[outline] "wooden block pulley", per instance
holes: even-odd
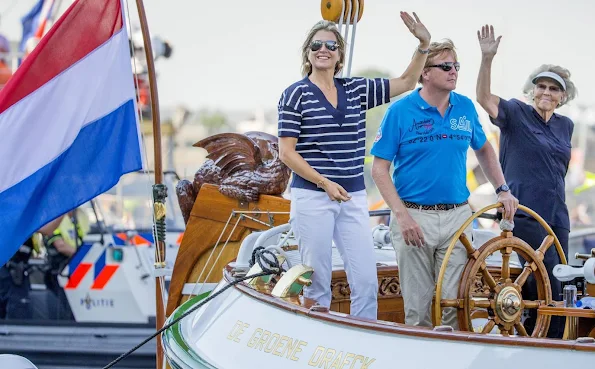
[[[345,18],[344,24],[353,24],[355,20],[355,15],[358,4],[359,4],[358,16],[357,17],[357,23],[361,20],[364,9],[364,0],[321,0],[321,12],[323,19],[337,23],[339,23],[344,7],[345,14],[349,14]]]

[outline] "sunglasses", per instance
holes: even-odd
[[[443,62],[443,63],[436,65],[431,65],[427,67],[432,68],[440,68],[444,71],[449,71],[454,67],[456,71],[459,71],[460,67],[460,63],[456,62]]]
[[[321,49],[324,44],[328,50],[331,51],[335,51],[337,50],[339,46],[336,41],[326,41],[316,40],[311,42],[310,47],[311,51],[315,52]]]

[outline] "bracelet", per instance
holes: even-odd
[[[419,47],[418,46],[417,50],[419,53],[424,54],[428,54],[429,52],[429,48],[424,50]]]
[[[316,183],[317,188],[323,188],[323,186],[325,179],[322,179]]]

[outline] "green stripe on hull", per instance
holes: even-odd
[[[181,351],[187,354],[187,356],[180,358],[167,357],[168,362],[173,369],[185,369],[189,368],[208,369],[217,369],[208,363],[197,354],[187,343],[183,338],[180,321],[163,332],[162,336],[162,340],[167,352],[174,355]],[[212,293],[209,291],[190,299],[176,309],[172,315],[167,321],[166,324],[180,317],[201,301],[208,297]],[[181,366],[182,364],[175,361],[176,358],[183,361],[186,366]],[[172,348],[177,346],[178,350],[172,350]]]

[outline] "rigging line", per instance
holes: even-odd
[[[197,279],[192,291],[191,290],[190,296],[194,296],[200,294],[204,285],[212,272],[214,266],[218,262],[223,250],[227,245],[230,239],[238,224],[245,218],[261,224],[266,226],[272,229],[272,225],[268,224],[245,214],[289,214],[286,212],[277,212],[255,211],[237,211],[233,210],[230,215],[215,245],[212,249],[208,259],[200,274]],[[222,249],[213,264],[210,271],[203,281],[202,285],[200,282],[205,271],[214,253],[217,246],[220,242],[232,218],[236,216],[238,213],[240,216],[222,248]],[[199,291],[195,293],[195,290],[198,284],[201,284]]]
[[[345,10],[345,1],[342,1],[341,5],[342,9],[341,12],[341,16],[339,20],[338,31],[341,35],[343,23],[344,22]]]
[[[346,77],[350,77],[351,76],[351,72],[353,61],[353,55],[355,43],[356,30],[358,21],[359,13],[359,2],[360,1],[356,0],[356,7],[355,16],[353,22],[353,26],[351,42],[350,47],[349,64]]]
[[[348,4],[348,10],[346,15],[345,13],[345,22],[346,20],[345,29],[345,33],[344,37],[345,45],[346,49],[348,47],[347,42],[347,41],[349,37],[349,28],[351,19],[352,9],[352,2],[351,0],[347,0]],[[340,77],[343,77],[345,69],[345,65],[341,70],[340,75]]]
[[[240,214],[240,215],[229,235],[226,241],[222,247],[216,259],[213,263],[209,272],[202,283],[200,282],[202,275],[208,264],[208,260],[200,274],[200,275],[197,279],[192,291],[191,290],[190,296],[199,295],[202,291],[202,289],[206,283],[212,272],[214,267],[217,263],[222,255],[223,251],[227,246],[235,230],[240,222],[246,218],[253,221],[261,224],[270,228],[272,228],[272,225],[261,221],[253,217],[247,216],[246,214],[253,213],[249,211],[236,212],[234,209],[231,214],[217,242],[211,251],[211,255],[209,257],[209,261],[213,254],[223,235],[231,219],[231,217],[235,217],[236,214]],[[195,294],[194,291],[199,283],[200,285],[199,291]],[[255,213],[268,213],[266,212],[254,212]]]
[[[216,258],[215,262],[211,264],[211,268],[208,273],[203,282],[200,286],[198,293],[196,295],[200,294],[207,281],[211,274],[215,266],[220,259],[223,252],[227,246],[230,240],[238,225],[243,219],[246,216],[240,215],[234,226],[230,232],[225,242]],[[197,279],[197,281],[193,288],[193,292],[189,295],[191,296],[195,295],[194,291],[199,283],[200,283],[200,279]],[[218,241],[212,249],[215,250],[219,243]],[[205,267],[209,264],[206,264],[205,266]],[[234,214],[234,212],[231,213]]]
[[[211,250],[211,253],[201,273],[197,279],[192,291],[191,290],[190,296],[199,295],[211,274],[215,265],[216,265],[229,242],[232,235],[239,223],[243,220],[248,219],[273,229],[273,225],[266,223],[246,214],[254,213],[263,214],[287,214],[287,212],[273,212],[251,211],[234,211],[230,215],[228,221],[223,229],[217,242]],[[236,213],[241,215],[236,222],[227,239],[220,251],[209,272],[202,283],[200,281],[205,270],[215,250],[227,228],[232,217],[235,217]],[[199,292],[194,292],[198,284],[200,284]],[[284,239],[283,244],[289,237],[289,233]]]
[[[215,245],[211,250],[211,251],[207,260],[196,281],[197,284],[198,282],[199,283],[207,266],[209,263],[215,251],[216,247],[220,242],[222,237],[233,216],[234,216],[234,212],[232,211],[229,216],[227,221],[219,237],[214,245]],[[194,293],[194,289],[196,288],[196,283],[195,285],[193,289],[190,294],[190,296],[195,295]]]
[[[264,222],[256,218],[246,215],[240,215],[243,216],[243,217],[258,223],[268,227],[270,228],[274,227],[271,224],[267,223]]]

